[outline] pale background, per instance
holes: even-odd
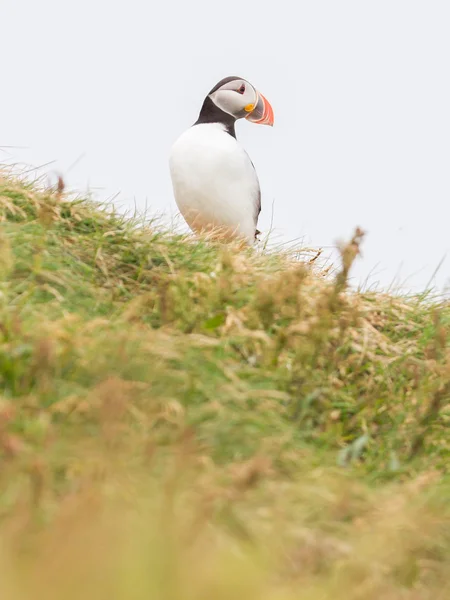
[[[40,172],[62,172],[71,188],[94,191],[100,200],[118,194],[117,204],[176,215],[167,163],[169,150],[176,137],[195,120],[205,94],[222,76],[237,75],[249,79],[271,102],[275,112],[274,129],[239,122],[236,133],[257,167],[263,193],[262,230],[269,229],[273,201],[276,243],[299,238],[309,245],[330,247],[359,225],[368,231],[363,257],[354,271],[355,281],[386,286],[403,284],[406,289],[421,290],[431,281],[442,291],[450,283],[450,235],[450,2],[446,0],[345,0],[273,1],[199,0],[158,3],[141,0],[0,0],[1,115],[0,119],[0,162],[24,162],[35,166],[54,161]],[[445,259],[434,279],[434,270]]]

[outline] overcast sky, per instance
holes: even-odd
[[[145,0],[0,0],[0,41],[2,84],[0,119],[0,162],[24,162],[35,166],[55,160],[43,172],[61,171],[70,186],[80,190],[92,189],[101,200],[120,192],[117,203],[176,215],[167,162],[171,144],[196,118],[206,92],[220,79],[231,74],[246,78],[270,100],[275,112],[274,129],[240,122],[237,127],[238,140],[246,147],[258,171],[264,197],[259,229],[268,230],[273,206],[274,239],[280,242],[300,238],[308,245],[328,247],[349,236],[357,224],[367,231],[363,257],[354,272],[355,279],[387,287],[394,281],[416,291],[425,287],[450,248],[450,2],[446,0],[327,0],[254,2],[190,0],[157,3]],[[434,281],[442,289],[450,283],[450,256],[445,259]]]

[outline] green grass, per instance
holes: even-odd
[[[256,251],[161,231],[156,224],[130,220],[85,200],[68,198],[63,189],[49,190],[6,175],[0,178],[0,463],[0,594],[2,598],[188,599],[401,598],[449,598],[450,526],[448,468],[450,456],[450,305],[427,298],[354,293],[347,289],[347,277],[363,240],[360,231],[342,251],[342,265],[333,277],[319,270],[313,254]]]

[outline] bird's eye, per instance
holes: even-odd
[[[243,83],[240,88],[237,91],[239,92],[237,93],[244,94],[245,90],[245,86]]]

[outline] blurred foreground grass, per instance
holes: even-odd
[[[449,419],[450,415],[450,306],[427,298],[352,293],[346,290],[348,272],[361,244],[359,232],[342,252],[342,268],[333,278],[316,267],[315,254],[261,253],[165,233],[96,207],[88,201],[67,198],[62,187],[52,191],[5,175],[0,178],[0,465],[0,599],[226,600],[231,599],[446,599],[450,597]]]

